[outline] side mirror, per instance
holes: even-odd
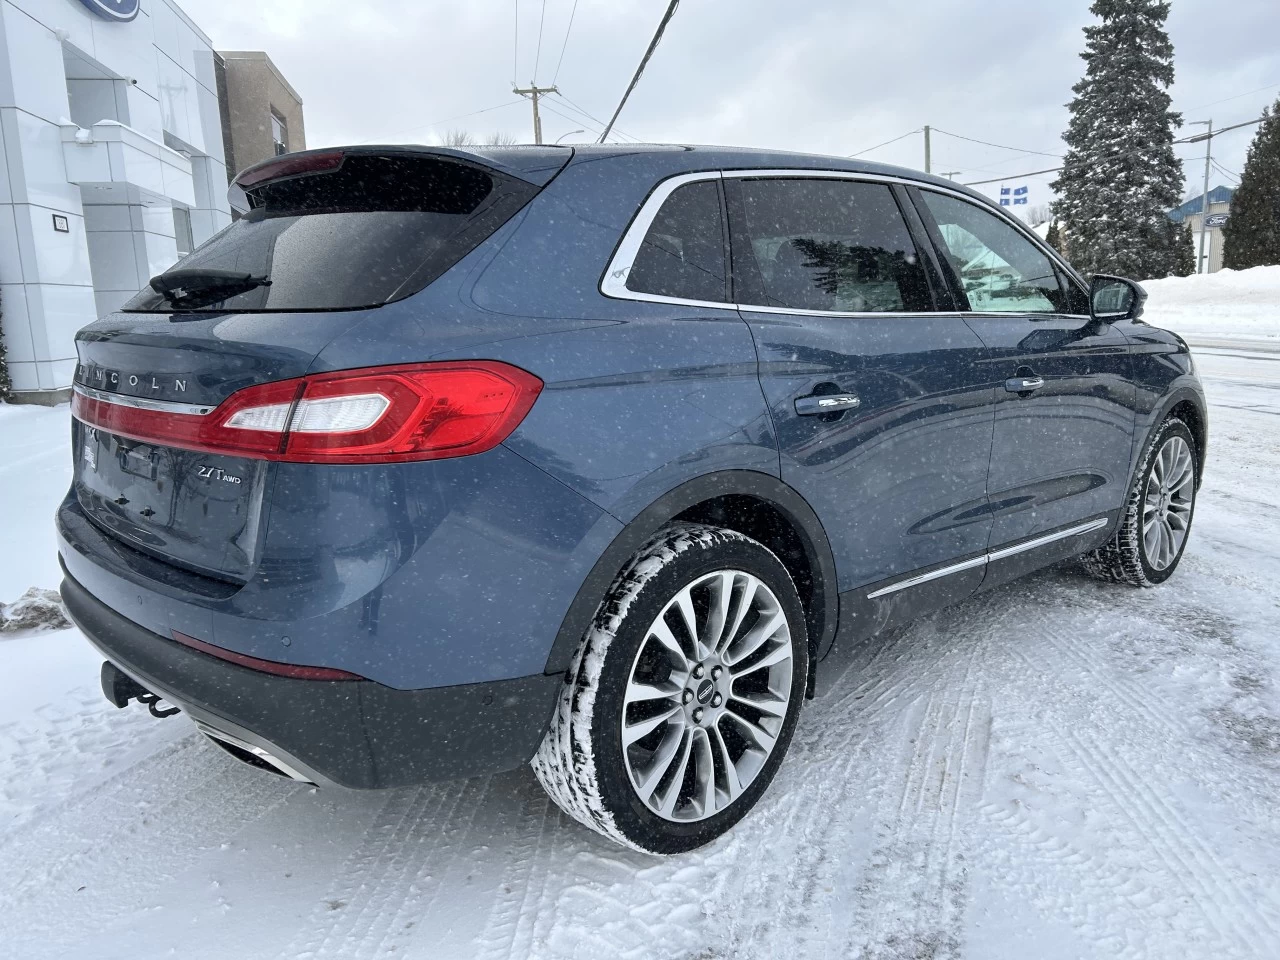
[[[1090,295],[1090,314],[1094,320],[1106,322],[1128,319],[1138,319],[1142,315],[1147,295],[1146,291],[1136,282],[1122,278],[1099,274],[1092,276]]]

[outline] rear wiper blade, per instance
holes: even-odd
[[[167,271],[152,278],[149,282],[150,287],[174,305],[189,304],[193,299],[202,298],[207,302],[213,302],[210,296],[214,299],[222,299],[263,286],[270,286],[271,280],[265,276],[256,276],[249,272],[204,268],[186,268]]]

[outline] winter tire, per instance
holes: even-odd
[[[781,561],[763,545],[734,531],[696,524],[674,524],[657,532],[615,578],[572,662],[551,726],[531,765],[546,791],[567,814],[622,845],[650,853],[673,854],[699,847],[726,832],[750,810],[768,786],[784,756],[796,724],[808,674],[808,642],[803,609],[795,585]]]
[[[1084,558],[1086,569],[1100,579],[1137,586],[1153,586],[1169,578],[1177,568],[1189,538],[1198,483],[1198,463],[1195,438],[1185,423],[1176,417],[1170,417],[1162,423],[1148,447],[1127,497],[1119,528],[1108,542]]]

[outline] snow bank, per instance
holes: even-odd
[[[1280,266],[1264,266],[1241,271],[1225,270],[1212,274],[1141,281],[1149,295],[1143,320],[1185,335],[1221,337],[1280,338]]]
[[[66,617],[60,596],[57,591],[32,587],[11,604],[0,603],[0,634],[29,630],[62,630],[70,627],[71,623]]]

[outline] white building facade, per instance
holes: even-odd
[[[75,367],[74,335],[79,328],[116,308],[179,257],[230,222],[213,49],[209,39],[169,0],[0,0],[0,160],[7,174],[0,181],[0,312],[14,397],[29,402],[56,402],[67,398]]]

